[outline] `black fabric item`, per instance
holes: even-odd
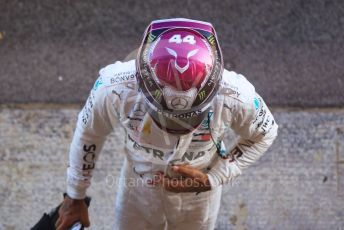
[[[59,216],[58,213],[59,207],[60,209],[61,204],[59,204],[56,208],[52,209],[49,214],[44,213],[43,216],[35,226],[30,229],[32,230],[56,230],[55,225],[56,222]],[[91,199],[90,197],[86,197],[85,200],[86,205],[89,207]],[[84,229],[85,228],[81,227],[80,230]],[[64,194],[64,198],[66,195],[67,194]]]
[[[30,229],[33,230],[55,230],[54,222],[53,222],[48,214],[44,213],[43,217],[42,217],[36,225],[32,228]]]

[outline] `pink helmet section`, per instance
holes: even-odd
[[[162,34],[150,51],[150,64],[158,81],[164,84],[170,85],[179,90],[186,91],[193,87],[200,88],[202,83],[209,74],[214,64],[214,58],[210,47],[205,39],[196,31],[189,29],[180,29],[171,29]]]

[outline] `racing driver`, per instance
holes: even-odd
[[[220,205],[222,186],[234,180],[247,167],[257,161],[272,144],[277,135],[277,124],[263,100],[244,76],[223,68],[223,58],[215,30],[211,23],[180,18],[153,21],[147,28],[136,59],[125,62],[117,62],[101,69],[84,107],[80,113],[71,145],[67,173],[67,194],[59,211],[59,218],[56,223],[57,230],[65,230],[78,220],[86,227],[90,225],[87,208],[83,200],[90,185],[93,169],[107,135],[120,125],[125,136],[125,143],[123,149],[125,159],[122,167],[116,202],[116,228],[123,230],[130,229],[214,229]],[[224,135],[231,128],[239,137],[235,145],[226,147],[223,143]],[[128,179],[133,179],[141,183],[127,184]]]

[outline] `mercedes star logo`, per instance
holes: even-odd
[[[188,106],[188,104],[187,100],[181,97],[177,97],[171,100],[171,106],[175,109],[179,109],[177,110],[184,109]]]

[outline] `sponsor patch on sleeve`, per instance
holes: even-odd
[[[258,98],[255,97],[253,101],[255,109],[258,110],[260,106],[260,100],[259,102]]]

